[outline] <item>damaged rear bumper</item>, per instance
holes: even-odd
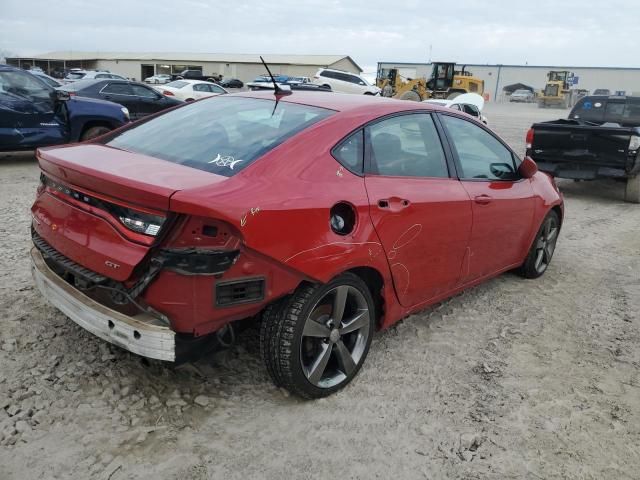
[[[46,299],[78,325],[104,340],[139,355],[150,358],[167,361],[176,361],[176,335],[169,327],[155,324],[156,319],[147,314],[142,314],[135,317],[128,316],[100,304],[66,282],[49,268],[39,250],[34,247],[31,251],[31,269],[35,284]]]

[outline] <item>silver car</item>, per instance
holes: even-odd
[[[513,92],[510,97],[510,102],[523,102],[530,103],[535,101],[535,97],[534,93],[529,90],[525,89],[520,89]]]

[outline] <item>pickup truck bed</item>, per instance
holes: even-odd
[[[527,155],[535,160],[540,170],[548,173],[555,177],[585,180],[604,178],[624,179],[628,182],[625,200],[640,204],[640,127],[624,127],[613,123],[595,124],[573,120],[563,120],[535,123],[527,135]]]

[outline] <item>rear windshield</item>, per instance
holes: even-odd
[[[171,111],[122,132],[107,142],[109,146],[166,160],[175,163],[229,177],[245,168],[257,159],[289,138],[335,112],[327,109],[272,100],[237,97],[213,97]]]
[[[168,87],[170,87],[178,89],[188,85],[188,82],[177,80],[179,81],[174,81],[166,84],[165,86]]]

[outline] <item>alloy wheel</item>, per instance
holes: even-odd
[[[555,217],[549,216],[545,221],[536,244],[536,249],[534,267],[538,273],[544,272],[548,266],[554,253],[559,231],[559,226]]]
[[[370,311],[364,295],[355,287],[348,285],[340,285],[326,293],[315,305],[305,321],[300,348],[300,359],[303,371],[308,381],[313,385],[320,388],[331,388],[345,381],[353,374],[366,351],[370,332]]]

